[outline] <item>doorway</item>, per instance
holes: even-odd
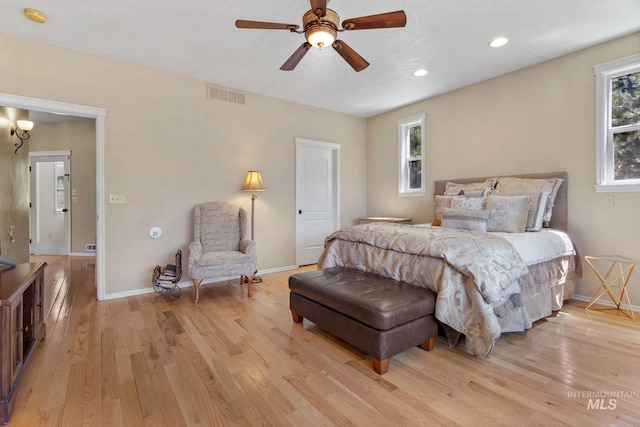
[[[70,233],[69,188],[70,152],[64,152],[50,153],[30,152],[30,253],[42,255],[70,255]]]
[[[105,255],[104,238],[105,234],[104,215],[105,210],[104,203],[104,125],[106,110],[102,108],[65,103],[61,102],[0,93],[0,105],[27,110],[41,111],[50,113],[65,114],[95,119],[96,168],[96,237],[95,278],[98,300],[103,300],[105,296]]]
[[[323,251],[325,238],[331,233],[339,228],[339,173],[340,145],[332,143],[296,138],[296,204],[297,208],[296,219],[296,262],[298,266],[304,265],[315,264]]]

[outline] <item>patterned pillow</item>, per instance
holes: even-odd
[[[486,198],[482,197],[467,197],[462,196],[458,197],[451,198],[450,206],[451,208],[462,209],[477,210],[481,210],[485,209]]]
[[[488,223],[488,231],[499,232],[520,233],[525,231],[528,211],[530,200],[530,196],[506,196],[488,195],[486,206],[490,213]]]
[[[463,196],[446,196],[436,195],[434,199],[434,213],[432,222],[432,226],[440,226],[442,221],[443,212],[445,207],[447,208],[451,207],[451,200],[459,198],[463,198]]]
[[[475,210],[463,209],[447,208],[445,207],[443,211],[442,227],[470,230],[473,231],[486,232],[489,218],[489,210]]]
[[[451,182],[447,182],[445,188],[444,195],[449,196],[460,195],[464,195],[468,197],[481,197],[485,196],[494,188],[497,178],[490,178],[482,182],[477,183],[461,184]]]
[[[526,178],[504,177],[499,177],[496,186],[496,190],[502,193],[526,195],[537,195],[544,192],[550,192],[549,196],[547,200],[543,217],[543,223],[547,227],[551,218],[553,205],[559,188],[564,181],[562,178],[554,178],[538,179]]]
[[[543,225],[543,218],[550,193],[551,192],[541,192],[543,193],[532,194],[528,196],[531,198],[529,205],[526,223],[525,227],[525,231],[534,231],[536,232],[541,230]],[[528,195],[526,194],[515,194],[505,191],[494,190],[491,194],[498,196],[513,196]]]

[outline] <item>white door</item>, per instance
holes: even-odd
[[[298,266],[302,265],[315,264],[322,253],[325,238],[339,227],[339,186],[339,163],[340,145],[296,138],[296,182],[297,204],[296,239],[296,261]]]
[[[39,155],[31,152],[30,157],[30,254],[61,255],[70,255],[69,173],[69,155]]]

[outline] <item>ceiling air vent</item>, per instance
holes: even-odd
[[[207,86],[208,99],[212,99],[243,105],[245,104],[245,94],[228,89],[216,87],[211,85]]]

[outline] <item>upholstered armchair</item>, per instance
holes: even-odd
[[[248,240],[246,230],[247,216],[245,210],[235,205],[223,202],[211,202],[203,204],[196,205],[194,209],[194,240],[189,244],[188,272],[193,282],[195,293],[195,304],[199,299],[199,287],[203,279],[209,279],[239,276],[241,287],[246,278],[248,286],[248,295],[251,296],[251,287],[257,264],[257,258],[254,240]]]

